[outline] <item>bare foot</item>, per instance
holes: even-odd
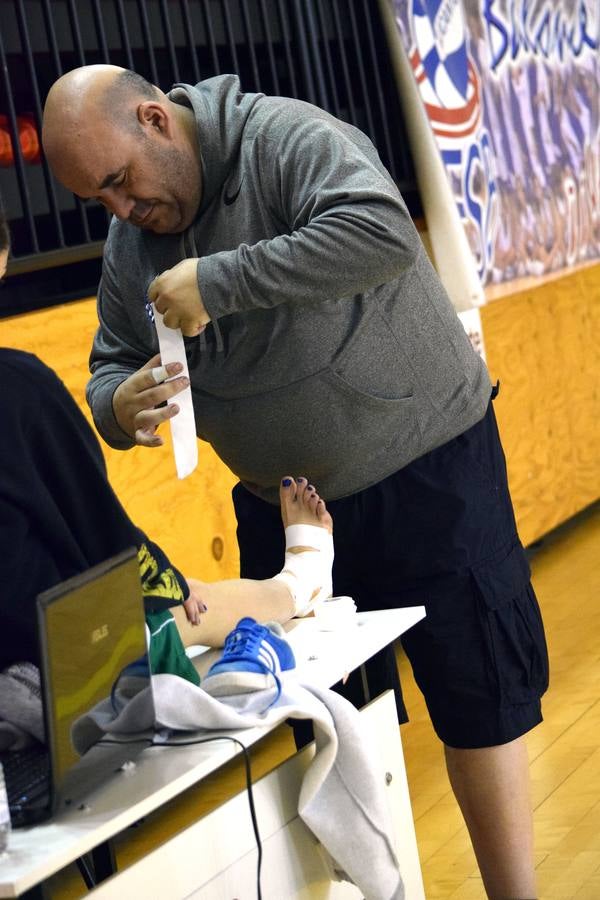
[[[287,476],[282,479],[280,486],[280,497],[281,513],[284,527],[300,524],[318,526],[325,529],[331,534],[333,530],[333,523],[332,518],[326,508],[325,503],[319,496],[314,487],[301,475],[297,479]]]
[[[285,531],[286,550],[284,569],[273,578],[285,582],[294,600],[294,614],[302,616],[311,614],[316,606],[332,595],[332,570],[334,555],[332,519],[323,501],[305,477],[300,476],[295,479],[290,476],[282,478],[280,489],[281,512]]]

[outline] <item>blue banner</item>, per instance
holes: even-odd
[[[393,0],[396,23],[435,139],[482,284],[505,281],[526,275],[538,275],[600,257],[600,67],[598,57],[600,18],[600,0]]]

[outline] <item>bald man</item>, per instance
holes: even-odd
[[[422,245],[397,188],[365,134],[307,103],[240,91],[238,79],[230,74],[163,92],[129,71],[96,65],[67,73],[51,89],[44,112],[43,145],[49,162],[61,183],[84,199],[96,198],[113,212],[98,295],[99,328],[92,351],[88,397],[98,430],[114,448],[161,444],[158,427],[178,409],[163,404],[185,386],[179,363],[166,367],[172,381],[156,385],[152,371],[159,363],[152,305],[184,333],[198,433],[241,479],[234,492],[243,575],[262,579],[276,573],[283,549],[277,506],[280,472],[303,471],[316,481],[336,522],[334,593],[353,595],[360,610],[425,603],[427,618],[402,639],[445,751],[451,781],[469,828],[489,897],[535,897],[527,755],[522,735],[541,720],[541,697],[547,685],[547,654],[539,610],[515,524],[485,365],[473,350]],[[392,649],[368,669],[372,695],[398,681]]]

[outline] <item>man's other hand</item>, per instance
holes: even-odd
[[[201,333],[211,320],[204,307],[199,289],[197,275],[198,259],[190,258],[182,261],[170,269],[164,271],[153,280],[148,289],[148,297],[162,315],[165,326],[173,329],[180,328],[184,336],[193,337]]]
[[[162,437],[156,433],[160,424],[178,414],[180,408],[175,404],[167,404],[168,400],[189,385],[189,379],[184,376],[165,381],[178,375],[183,369],[182,363],[173,362],[161,367],[160,354],[153,357],[139,370],[122,382],[114,392],[112,400],[114,414],[120,428],[140,445],[151,447],[161,446],[164,442]]]

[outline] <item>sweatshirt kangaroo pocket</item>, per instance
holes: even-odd
[[[420,440],[411,395],[385,399],[359,390],[328,367],[295,382],[264,392],[228,400],[209,399],[198,391],[193,393],[198,434],[210,443],[221,458],[241,480],[263,488],[276,485],[283,474],[306,474],[327,497],[339,492],[350,493],[361,488],[367,471],[372,472],[371,483],[394,470],[397,446],[418,448]],[[383,472],[384,460],[388,470]]]

